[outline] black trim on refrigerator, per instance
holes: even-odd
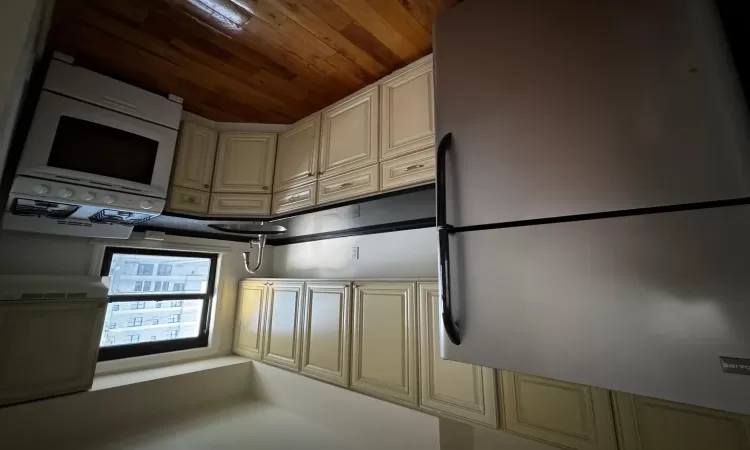
[[[450,266],[449,235],[455,232],[452,226],[446,223],[446,177],[445,164],[446,154],[452,145],[452,134],[448,133],[441,140],[438,146],[436,160],[436,220],[438,235],[438,254],[439,260],[438,275],[439,295],[442,307],[442,320],[444,328],[449,339],[454,345],[460,345],[461,341],[460,327],[453,315],[450,281]]]

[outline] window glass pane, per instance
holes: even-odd
[[[105,328],[102,335],[101,347],[131,344],[140,342],[159,341],[186,338],[193,338],[199,335],[200,323],[204,300],[158,301],[109,303],[105,318]],[[117,309],[112,307],[118,305]]]
[[[208,292],[209,275],[211,266],[211,259],[207,258],[116,253],[112,258],[109,275],[109,295],[146,295],[151,291],[163,292],[167,291],[171,294],[203,294]]]

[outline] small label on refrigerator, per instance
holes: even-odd
[[[722,372],[727,373],[745,375],[750,375],[750,359],[741,358],[725,357],[719,357],[722,370]]]

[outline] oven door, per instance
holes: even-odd
[[[66,180],[74,183],[98,187],[105,185],[115,190],[138,193],[165,199],[167,191],[178,131],[47,91],[42,92],[21,158],[17,173],[23,175]]]

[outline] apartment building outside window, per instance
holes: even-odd
[[[102,265],[102,274],[109,277],[109,300],[100,347],[99,360],[101,361],[202,347],[208,346],[208,313],[213,296],[218,255],[202,253],[107,247]]]

